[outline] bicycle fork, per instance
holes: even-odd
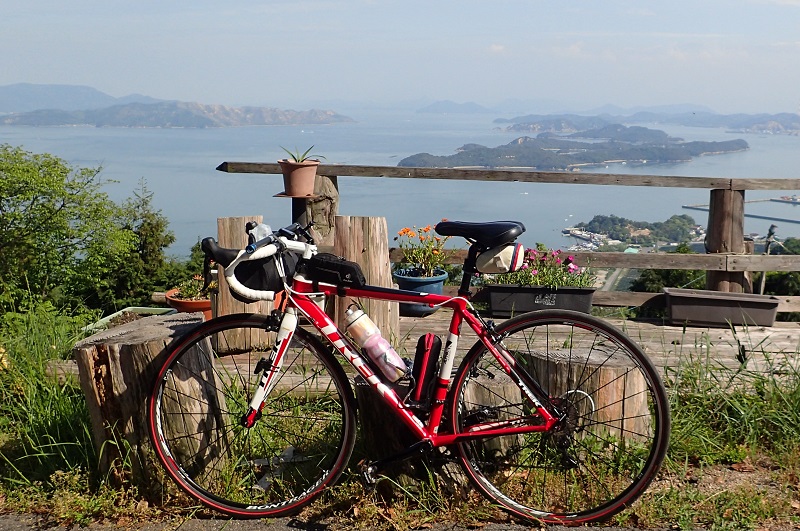
[[[288,308],[281,319],[276,341],[269,358],[262,358],[256,365],[254,374],[261,374],[260,382],[255,390],[247,412],[241,417],[241,425],[246,428],[251,428],[260,417],[267,396],[277,383],[284,356],[294,334],[298,321],[296,310],[292,308]]]

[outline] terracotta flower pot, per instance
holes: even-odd
[[[295,197],[307,197],[313,194],[317,168],[320,164],[320,160],[308,160],[301,162],[295,162],[287,159],[283,159],[278,161],[283,173],[284,181],[284,192],[286,196]]]
[[[175,298],[175,294],[177,293],[178,289],[171,289],[164,294],[168,305],[180,312],[191,313],[198,312],[202,312],[206,321],[212,319],[211,300],[209,299],[189,300],[185,299]]]

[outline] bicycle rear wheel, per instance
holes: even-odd
[[[276,383],[269,393],[260,417],[250,429],[241,423],[261,376],[255,372],[256,364],[273,350],[276,328],[266,316],[240,314],[213,319],[200,325],[169,347],[152,393],[148,409],[150,431],[157,455],[171,478],[189,495],[211,508],[236,517],[270,517],[290,514],[308,503],[339,477],[351,454],[355,437],[355,401],[346,375],[331,353],[319,340],[298,327],[287,351]]]
[[[524,314],[501,324],[497,330],[518,371],[523,369],[543,388],[551,403],[562,412],[562,419],[551,431],[472,439],[456,446],[462,466],[479,491],[517,517],[529,520],[561,524],[578,524],[603,520],[627,507],[648,487],[662,463],[668,444],[670,419],[666,393],[656,369],[637,345],[617,329],[599,319],[578,312],[550,310]],[[518,425],[543,423],[541,418],[519,388],[483,344],[478,342],[465,357],[456,375],[451,392],[452,427],[456,434],[474,433],[497,422],[515,420]]]

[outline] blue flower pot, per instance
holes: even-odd
[[[444,282],[448,277],[448,273],[440,269],[435,270],[436,276],[428,277],[410,276],[410,270],[399,270],[393,273],[393,278],[400,289],[435,294],[442,294]],[[433,308],[425,304],[407,303],[400,303],[399,310],[401,316],[422,317],[433,313],[439,308]]]

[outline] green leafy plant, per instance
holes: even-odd
[[[202,275],[194,275],[192,278],[186,279],[180,282],[175,288],[178,291],[174,294],[174,298],[185,300],[201,300],[209,298],[209,292],[213,291],[217,286],[215,281],[212,281],[206,289],[203,289],[204,285],[204,281]]]
[[[575,264],[573,256],[567,255],[560,250],[551,250],[541,244],[537,244],[536,248],[527,250],[520,270],[513,272],[489,276],[491,283],[525,286],[542,286],[555,288],[564,286],[575,287],[594,287],[596,276],[587,268],[582,268]]]
[[[296,147],[294,151],[292,151],[282,146],[281,147],[289,156],[292,162],[301,163],[313,158],[318,159],[325,159],[325,157],[320,155],[313,154],[311,153],[314,147],[314,144],[305,151],[301,153]]]
[[[398,246],[404,251],[404,261],[399,265],[399,269],[403,269],[406,276],[429,277],[436,275],[435,270],[443,270],[446,261],[453,252],[445,249],[445,244],[450,238],[435,236],[430,225],[420,228],[416,226],[412,228],[406,227],[400,230],[394,240],[398,242]]]

